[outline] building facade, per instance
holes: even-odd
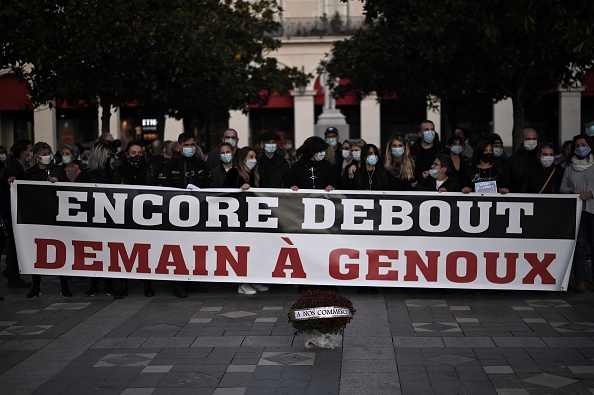
[[[251,107],[247,115],[240,111],[231,111],[228,119],[203,129],[197,128],[192,129],[203,144],[205,140],[216,143],[225,128],[230,127],[238,131],[241,143],[253,145],[261,132],[271,130],[298,145],[308,137],[320,132],[319,124],[329,103],[324,87],[324,76],[319,74],[319,64],[331,50],[334,41],[348,37],[363,21],[363,3],[358,1],[342,2],[338,0],[278,0],[284,11],[281,20],[282,27],[277,34],[283,45],[273,54],[282,65],[298,68],[315,76],[306,87],[301,87],[283,96],[273,96],[265,107]],[[502,136],[506,146],[511,146],[512,114],[511,100],[507,100],[479,109],[462,111],[454,125],[437,109],[429,108],[425,102],[411,103],[396,99],[378,103],[376,96],[370,95],[359,102],[354,96],[338,99],[330,106],[339,112],[347,126],[340,138],[359,137],[380,147],[392,133],[415,134],[418,123],[424,119],[433,119],[439,132],[448,134],[453,126],[460,126],[481,133],[495,132]],[[75,141],[90,145],[100,134],[102,108],[76,108],[49,106],[33,108],[28,98],[27,86],[5,70],[0,72],[0,145],[9,146],[18,138],[27,138],[37,141],[45,141],[55,147]],[[594,73],[590,72],[579,88],[568,91],[563,89],[544,95],[541,105],[527,109],[527,125],[539,131],[542,139],[559,144],[589,127],[594,130]],[[162,120],[143,112],[139,107],[132,106],[125,108],[111,108],[110,132],[125,142],[134,139],[151,140],[155,139],[174,140],[178,134],[193,127],[171,118]],[[165,122],[164,128],[156,128],[158,122]],[[205,133],[210,133],[206,140]]]

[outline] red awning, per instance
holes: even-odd
[[[293,108],[294,104],[293,99],[289,92],[283,95],[280,95],[276,93],[273,93],[269,96],[267,104],[263,106],[259,106],[258,104],[253,104],[248,107],[251,108],[256,109],[259,108]],[[261,96],[265,96],[267,91],[260,91]]]
[[[29,99],[29,91],[27,85],[28,84],[12,74],[7,74],[7,75],[0,77],[0,110],[7,111],[23,110],[32,109],[33,106]]]
[[[344,106],[359,105],[360,102],[355,94],[349,93],[343,97],[336,99],[336,106]],[[320,77],[318,76],[314,84],[314,89],[317,93],[314,99],[315,105],[324,105],[324,92],[320,82]],[[339,81],[339,85],[345,85],[349,83],[349,79],[342,79]]]
[[[582,93],[583,96],[594,96],[594,71],[592,70],[591,70],[586,73],[585,77],[582,82],[582,86],[586,87],[585,88],[585,89]]]

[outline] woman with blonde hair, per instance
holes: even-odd
[[[390,137],[386,147],[384,165],[388,178],[389,186],[389,190],[396,191],[408,191],[415,190],[417,183],[414,176],[415,163],[410,150],[410,145],[403,135],[395,134]]]

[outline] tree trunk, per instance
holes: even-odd
[[[106,133],[110,133],[110,125],[111,109],[111,105],[108,103],[101,103],[102,108],[101,123],[102,123],[101,128],[101,134]]]
[[[513,116],[513,129],[512,133],[513,143],[513,152],[515,153],[518,149],[522,143],[523,133],[525,126],[525,107],[523,91],[520,87],[512,98]]]

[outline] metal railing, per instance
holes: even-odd
[[[281,21],[281,28],[277,31],[271,35],[278,37],[287,37],[338,36],[352,35],[364,22],[365,17],[343,17],[336,15],[332,17],[284,18]]]

